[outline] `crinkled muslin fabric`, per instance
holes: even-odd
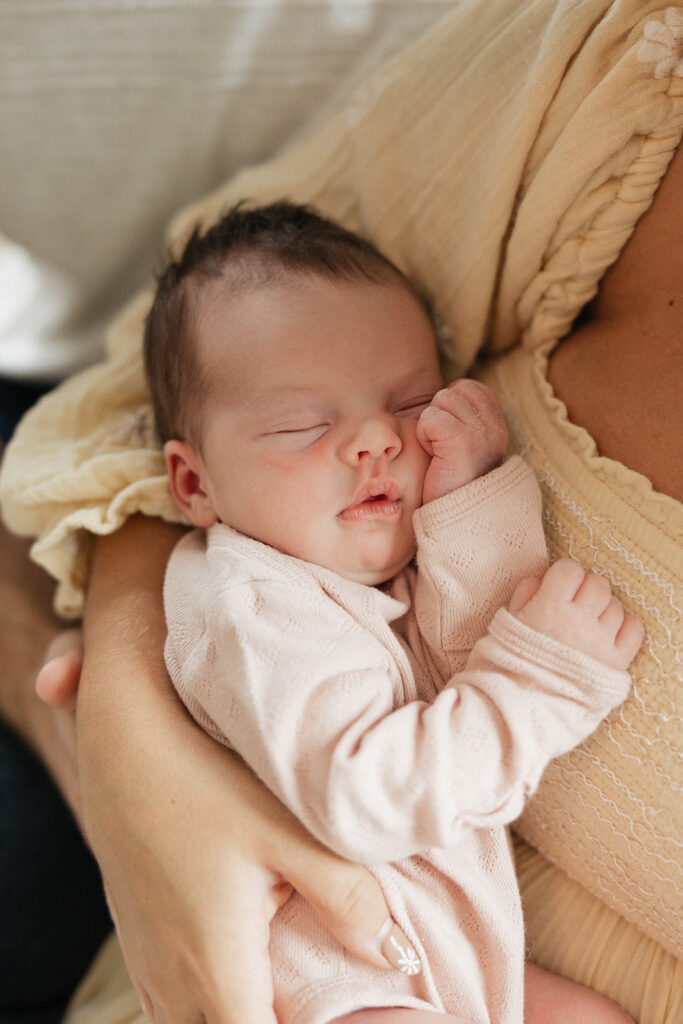
[[[510,421],[515,449],[524,453],[538,475],[546,502],[547,537],[552,556],[569,553],[608,576],[627,609],[645,620],[648,638],[634,666],[634,693],[584,745],[554,764],[519,823],[518,857],[530,949],[541,963],[614,996],[642,1024],[673,1024],[683,1018],[680,801],[681,629],[683,511],[676,501],[654,492],[645,478],[598,454],[590,436],[570,422],[546,380],[546,359],[628,240],[637,219],[649,206],[683,131],[683,6],[643,0],[529,0],[466,1],[367,82],[341,112],[312,137],[265,165],[245,171],[172,221],[169,238],[178,246],[197,221],[208,225],[235,199],[268,200],[284,196],[308,202],[372,238],[412,279],[442,320],[448,374],[462,373],[482,354],[496,358],[483,372],[502,396]],[[38,537],[32,555],[59,580],[58,607],[69,616],[80,612],[91,535],[115,530],[134,511],[178,519],[167,491],[161,454],[154,438],[140,359],[141,327],[151,293],[134,298],[110,330],[107,362],[67,382],[29,413],[7,452],[2,479],[3,512],[13,530]],[[68,1021],[133,1021],[136,1014],[96,1017],[98,985],[106,1006],[110,947]]]

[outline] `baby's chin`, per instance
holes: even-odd
[[[411,551],[402,558],[390,565],[376,566],[368,565],[350,566],[346,565],[342,567],[329,565],[328,567],[344,578],[368,586],[379,586],[391,580],[411,562],[414,556],[414,551]]]
[[[296,544],[286,546],[273,543],[270,538],[254,537],[284,553],[331,571],[343,578],[367,586],[379,586],[391,580],[414,559],[416,548],[413,537],[412,543],[386,544],[384,553],[379,549],[382,545],[378,542],[374,550],[356,551],[351,544],[333,551],[327,546],[322,551],[320,545]]]

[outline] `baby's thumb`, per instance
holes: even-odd
[[[542,582],[541,578],[535,577],[526,577],[520,581],[512,595],[508,608],[511,614],[517,614],[534,596],[537,592]]]
[[[286,876],[302,897],[312,904],[327,927],[347,949],[368,963],[387,970],[400,970],[405,973],[418,974],[421,968],[418,956],[404,933],[392,918],[380,886],[367,869],[361,865],[345,861],[330,854],[330,863],[321,872],[319,851],[308,872],[304,863],[294,877],[290,871]]]

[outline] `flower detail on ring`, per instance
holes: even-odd
[[[664,23],[654,20],[646,22],[644,29],[644,39],[640,42],[637,52],[638,60],[645,63],[655,63],[654,78],[660,79],[673,75],[683,78],[683,12],[670,6],[664,13]]]
[[[394,936],[390,936],[390,941],[399,954],[397,965],[402,972],[409,975],[415,975],[421,972],[421,964],[419,958],[411,946],[403,946],[398,943]]]

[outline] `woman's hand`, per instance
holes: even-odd
[[[378,885],[362,866],[347,863],[315,842],[249,771],[190,721],[168,683],[162,655],[165,632],[161,595],[164,566],[179,531],[156,521],[136,519],[112,536],[97,542],[85,620],[85,654],[78,705],[78,747],[85,831],[101,866],[127,965],[148,1015],[167,1024],[266,1024],[275,1022],[268,948],[270,918],[294,886],[317,910],[345,946],[365,959],[390,969],[378,946],[381,940],[391,949],[386,932],[388,909]]]

